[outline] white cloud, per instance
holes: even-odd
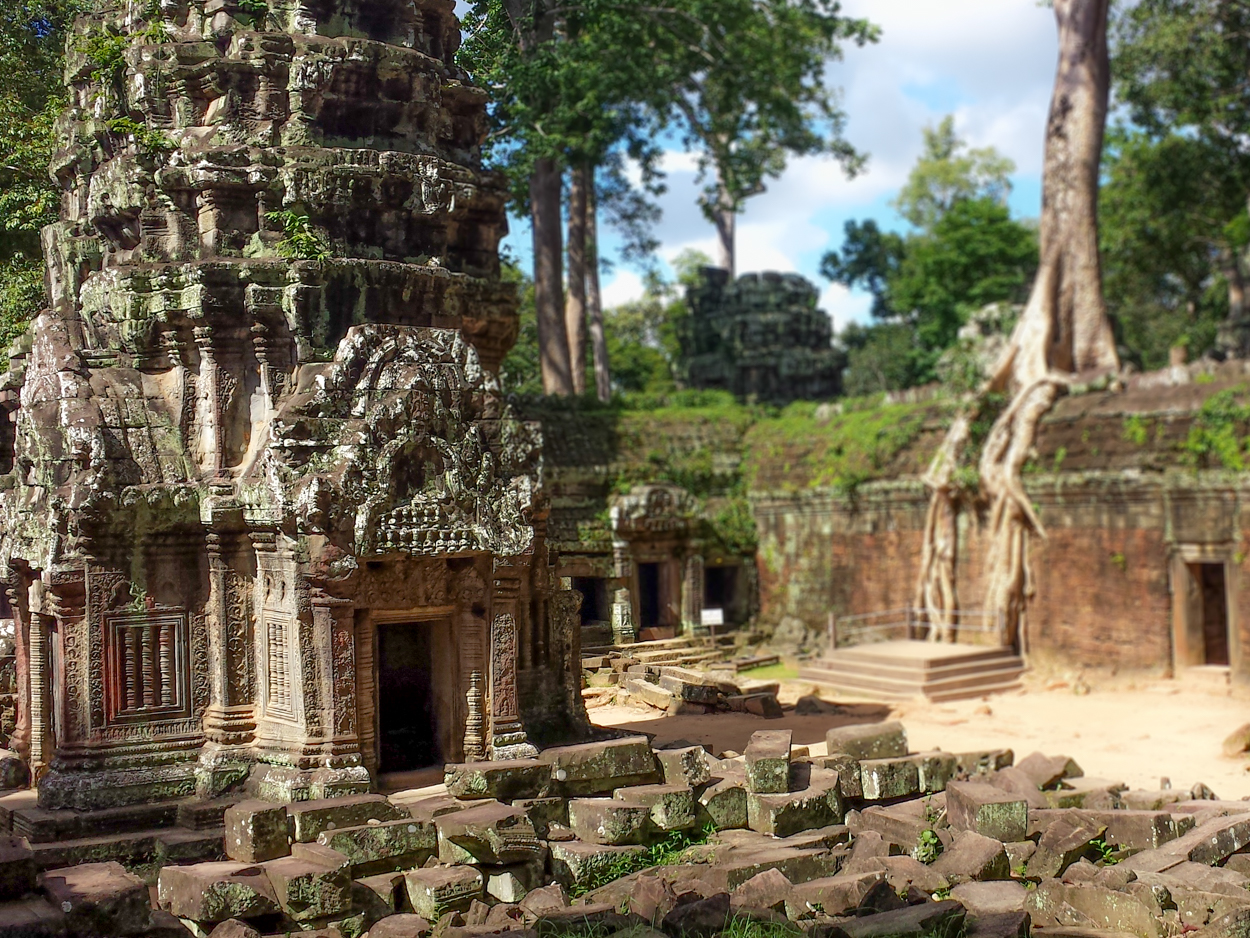
[[[642,278],[636,273],[630,270],[618,267],[614,272],[613,278],[602,287],[602,301],[604,308],[610,308],[639,299],[644,295],[645,290]]]

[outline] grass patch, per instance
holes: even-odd
[[[583,883],[574,886],[569,892],[570,898],[577,898],[633,873],[657,866],[671,866],[685,863],[684,853],[689,847],[705,844],[715,829],[710,826],[692,831],[678,831],[669,833],[664,839],[639,853],[614,855],[611,861],[595,868]]]
[[[779,662],[780,663],[747,669],[737,672],[742,676],[755,680],[794,680],[798,678],[798,670],[797,666]]]

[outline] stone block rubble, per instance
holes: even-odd
[[[225,810],[224,860],[161,867],[154,887],[113,861],[42,871],[26,839],[12,834],[0,843],[0,937],[127,938],[254,938],[295,933],[326,938],[470,938],[504,932],[525,938],[575,933],[636,938],[712,938],[730,928],[820,938],[945,935],[996,938],[1030,935],[1236,938],[1250,933],[1250,801],[1220,802],[1207,789],[1132,791],[1114,781],[1087,778],[1072,759],[1034,754],[1016,763],[1010,750],[965,753],[911,752],[901,723],[838,726],[828,731],[824,756],[794,744],[789,730],[757,731],[742,754],[716,758],[698,746],[656,750],[641,736],[546,749],[537,758],[447,765],[444,793],[371,794],[282,805],[242,801]]]
[[[750,713],[767,718],[780,718],[784,713],[777,699],[779,682],[754,679],[741,676],[734,670],[712,668],[700,671],[695,665],[705,662],[687,661],[690,666],[643,660],[638,657],[614,653],[609,655],[582,657],[584,696],[588,708],[610,704],[641,703],[671,715],[735,711]]]

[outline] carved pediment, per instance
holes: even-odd
[[[659,483],[635,486],[628,494],[615,498],[611,508],[612,527],[615,534],[626,539],[642,536],[652,536],[673,534],[682,535],[687,533],[696,520],[698,509],[697,500],[684,489],[676,485]]]

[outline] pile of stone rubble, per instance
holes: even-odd
[[[518,938],[710,938],[731,931],[733,938],[905,938],[1005,938],[1030,935],[1242,938],[1250,932],[1250,802],[1219,802],[1207,791],[1127,791],[1123,785],[1085,778],[1071,759],[1034,754],[1016,764],[1010,751],[910,754],[901,724],[839,726],[827,732],[827,755],[812,755],[784,730],[755,732],[743,756],[716,759],[699,747],[653,750],[645,737],[634,737],[549,749],[535,759],[446,766],[446,794],[369,795],[283,805],[248,800],[226,810],[225,860],[161,868],[155,890],[116,863],[88,864],[37,874],[24,840],[9,836],[0,846],[0,937],[167,938],[190,935],[235,938],[291,933],[324,938],[471,938],[508,931]]]
[[[779,682],[753,679],[741,676],[732,670],[698,670],[681,666],[649,664],[624,655],[614,655],[583,660],[584,698],[588,708],[609,704],[641,703],[671,715],[710,713],[720,711],[745,712],[768,718],[780,718],[784,714],[777,698]]]

